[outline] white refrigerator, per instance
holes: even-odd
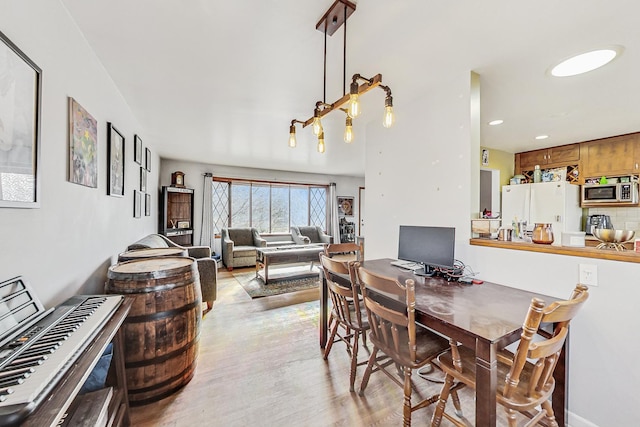
[[[560,245],[562,232],[575,231],[580,231],[581,227],[582,211],[580,207],[579,192],[580,186],[564,182],[549,182],[502,186],[502,205],[501,214],[503,227],[511,227],[514,221],[527,221],[527,230],[532,230],[535,223],[552,223],[554,238],[554,245]]]

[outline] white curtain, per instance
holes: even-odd
[[[335,183],[330,183],[329,192],[329,201],[330,199],[329,208],[329,228],[328,232],[333,238],[333,243],[340,243],[341,241],[340,236],[339,217],[337,200],[336,185]]]
[[[202,212],[202,219],[200,241],[200,245],[209,246],[213,252],[214,249],[213,226],[212,197],[212,173],[205,173],[204,176],[203,195]]]

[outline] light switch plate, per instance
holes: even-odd
[[[597,266],[593,264],[579,264],[579,283],[589,286],[598,286],[597,271]]]

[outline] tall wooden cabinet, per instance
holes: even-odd
[[[168,186],[162,186],[161,202],[159,220],[159,233],[164,235],[174,242],[180,245],[190,246],[193,245],[193,222],[194,214],[193,209],[194,193],[193,189]]]

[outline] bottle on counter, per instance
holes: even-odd
[[[533,175],[533,182],[536,183],[540,183],[542,180],[542,173],[539,165],[535,165]]]

